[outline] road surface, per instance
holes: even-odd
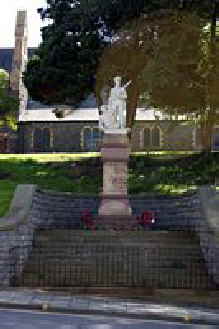
[[[119,317],[115,317],[92,315],[70,315],[29,311],[7,310],[0,309],[0,328],[3,329],[74,329],[217,329],[219,327],[215,325],[186,324],[166,322],[161,321],[136,319],[130,319]]]

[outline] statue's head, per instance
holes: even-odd
[[[121,86],[122,78],[120,76],[116,76],[115,78],[114,76],[114,82],[116,87],[117,87]]]

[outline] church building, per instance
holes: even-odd
[[[28,29],[27,22],[27,11],[18,11],[17,15],[15,33],[15,48],[0,48],[0,68],[6,70],[10,75],[10,91],[19,98],[18,129],[16,139],[16,143],[10,143],[10,139],[14,133],[4,127],[0,127],[0,153],[10,153],[67,152],[76,152],[99,151],[102,137],[102,133],[99,128],[99,113],[94,97],[89,97],[86,101],[82,102],[78,108],[72,108],[68,106],[57,105],[51,106],[45,105],[30,99],[22,80],[22,75],[25,69],[27,61],[34,53],[34,48],[27,48]],[[202,149],[199,129],[195,124],[194,118],[191,116],[187,117],[183,116],[174,119],[169,117],[154,109],[150,109],[142,107],[137,109],[136,117],[134,126],[132,130],[131,143],[131,147],[132,151],[173,150],[184,150],[189,151]],[[214,136],[212,142],[212,150],[217,150],[219,147],[219,127],[215,126]]]

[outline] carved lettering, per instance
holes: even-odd
[[[125,178],[123,177],[113,177],[112,180],[112,184],[118,186],[119,189],[125,189],[127,187],[127,183]]]

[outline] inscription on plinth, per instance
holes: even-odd
[[[115,138],[117,140],[117,144],[112,147],[112,143],[107,144],[107,138],[109,136],[104,136],[105,146],[101,150],[103,161],[103,192],[100,198],[102,198],[98,213],[101,216],[130,216],[132,213],[128,196],[127,180],[128,174],[128,170],[127,166],[129,155],[129,146],[124,136],[120,135],[110,135],[110,139],[111,143]],[[122,143],[123,147],[120,147]],[[107,149],[108,144],[109,146]]]
[[[105,162],[103,168],[103,193],[106,194],[127,194],[127,164],[123,162],[122,163],[118,162]]]

